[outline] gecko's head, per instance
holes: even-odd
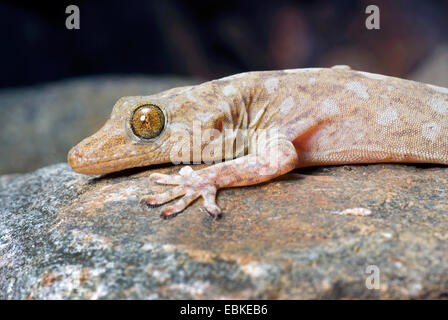
[[[197,105],[186,102],[174,90],[172,94],[161,98],[161,94],[150,96],[123,97],[115,104],[110,118],[100,130],[71,149],[68,154],[68,162],[75,172],[86,174],[104,174],[129,168],[163,163],[174,162],[171,151],[175,145],[180,150],[179,146],[191,144],[193,123],[195,112]],[[178,155],[178,149],[174,154]]]
[[[99,131],[82,141],[68,152],[68,162],[75,172],[86,174],[103,174],[128,168],[168,162],[164,146],[167,140],[166,127],[169,116],[164,103],[150,97],[123,97],[115,104],[110,118]]]

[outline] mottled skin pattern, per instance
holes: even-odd
[[[172,205],[165,208],[162,217],[171,217],[180,212],[201,195],[204,199],[204,206],[209,214],[216,216],[221,212],[215,201],[217,190],[221,188],[250,185],[266,181],[299,167],[338,164],[391,162],[416,162],[448,164],[448,89],[406,80],[352,70],[347,66],[336,66],[332,68],[316,68],[244,73],[208,82],[195,86],[176,88],[150,96],[123,97],[114,106],[111,117],[102,129],[70,150],[67,161],[76,172],[87,174],[103,174],[128,168],[170,162],[170,154],[173,144],[172,136],[176,129],[187,130],[192,137],[194,123],[200,121],[202,129],[211,128],[218,130],[218,137],[211,142],[202,142],[200,150],[217,144],[225,146],[231,145],[237,138],[248,137],[248,143],[239,148],[232,148],[225,161],[197,171],[185,166],[177,175],[172,176],[155,173],[149,177],[158,183],[178,185],[164,193],[147,197],[141,200],[149,205],[159,205],[183,196]],[[133,109],[141,103],[154,103],[164,110],[167,125],[160,135],[152,141],[142,141],[129,130],[129,117]],[[254,142],[253,137],[263,129],[278,129],[278,133],[270,139]],[[265,160],[274,152],[280,160],[276,166]],[[203,156],[202,160],[217,160],[223,158],[222,154]],[[190,156],[194,155],[192,138],[185,143],[190,144]]]

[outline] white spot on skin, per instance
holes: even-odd
[[[307,82],[309,83],[307,84],[313,84],[318,80],[316,78],[312,77],[310,78],[309,78]]]
[[[398,118],[398,114],[396,110],[395,109],[390,107],[389,109],[388,107],[385,111],[381,112],[378,113],[377,118],[376,120],[378,124],[386,126],[387,125],[388,125],[394,121]]]
[[[214,113],[210,112],[198,112],[196,115],[196,116],[200,121],[205,122],[206,122],[211,119],[214,115]]]
[[[364,85],[359,82],[353,81],[354,82],[350,82],[345,85],[345,88],[353,92],[363,99],[368,99],[369,97],[369,95]]]
[[[368,78],[376,80],[385,80],[389,77],[383,75],[372,73],[360,71],[358,71],[358,73]]]
[[[346,65],[336,65],[330,68],[333,68],[331,69],[338,70],[351,70],[350,66]]]
[[[175,109],[179,107],[179,105],[176,101],[172,100],[171,100],[168,105],[169,108],[171,109]]]
[[[285,99],[279,107],[280,112],[284,113],[282,114],[287,114],[294,105],[294,101],[292,97],[289,97]]]
[[[226,101],[220,101],[217,106],[218,109],[222,111],[230,117],[231,115],[229,103]]]
[[[269,94],[273,93],[276,89],[278,85],[279,81],[279,79],[277,78],[269,78],[271,79],[267,79],[264,83],[264,85],[267,90]]]
[[[186,94],[187,99],[189,99],[189,100],[197,103],[198,101],[195,96],[194,97],[192,91],[188,91]]]
[[[427,103],[432,109],[438,113],[442,114],[446,114],[448,111],[448,103],[445,101],[441,99],[436,99],[438,98],[430,97],[432,98],[428,99]]]
[[[441,93],[448,94],[448,88],[441,87],[429,84],[426,84],[428,87],[436,91]]]
[[[322,68],[299,68],[295,69],[290,69],[282,70],[286,73],[294,73],[311,72],[318,72],[324,69]]]
[[[223,81],[236,79],[244,77],[248,74],[246,73],[238,73],[240,74],[231,75],[220,79],[218,79]]]
[[[191,130],[191,127],[183,123],[178,122],[174,122],[167,126],[172,130],[180,130],[178,129],[187,130]]]
[[[322,111],[325,114],[332,115],[337,114],[339,113],[339,109],[337,104],[336,103],[336,102],[331,99],[328,98],[324,100],[321,105]]]
[[[177,94],[181,94],[191,90],[193,87],[191,86],[189,87],[183,88],[181,89],[174,93]]]
[[[233,181],[233,177],[231,175],[225,176],[224,174],[221,178],[220,176],[220,180],[223,186],[224,185],[231,185],[232,181]]]
[[[222,91],[223,91],[223,94],[227,96],[235,94],[237,91],[235,87],[231,84],[230,84],[226,86],[225,86]]]
[[[342,131],[341,135],[341,139],[346,138],[344,139],[348,139],[356,144],[360,140],[362,143],[362,139],[366,136],[367,132],[367,127],[365,126],[359,126],[358,122],[352,119],[348,119],[343,121],[343,128],[347,128],[340,131]],[[353,132],[353,128],[357,128],[357,130]]]
[[[298,68],[296,69],[288,69],[282,70],[286,73],[297,73],[305,71],[303,70],[305,69]]]
[[[432,141],[434,141],[436,138],[440,130],[440,125],[434,122],[430,122],[422,125],[422,135],[426,138]]]

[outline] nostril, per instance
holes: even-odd
[[[78,158],[80,158],[80,154],[78,150],[74,150],[72,153],[72,156]]]

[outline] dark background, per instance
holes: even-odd
[[[404,77],[419,65],[439,43],[447,42],[448,18],[448,1],[422,1],[418,0],[386,1],[196,1],[167,0],[163,1],[96,1],[74,0],[69,1],[41,2],[1,1],[0,6],[1,71],[0,76],[0,87],[22,86],[83,75],[98,74],[175,74],[210,79],[243,71],[315,66],[330,66],[334,64],[349,64],[353,68]],[[65,7],[74,3],[81,9],[81,30],[66,30],[65,25]],[[370,4],[379,5],[381,14],[381,30],[367,30],[365,26],[365,8]]]

